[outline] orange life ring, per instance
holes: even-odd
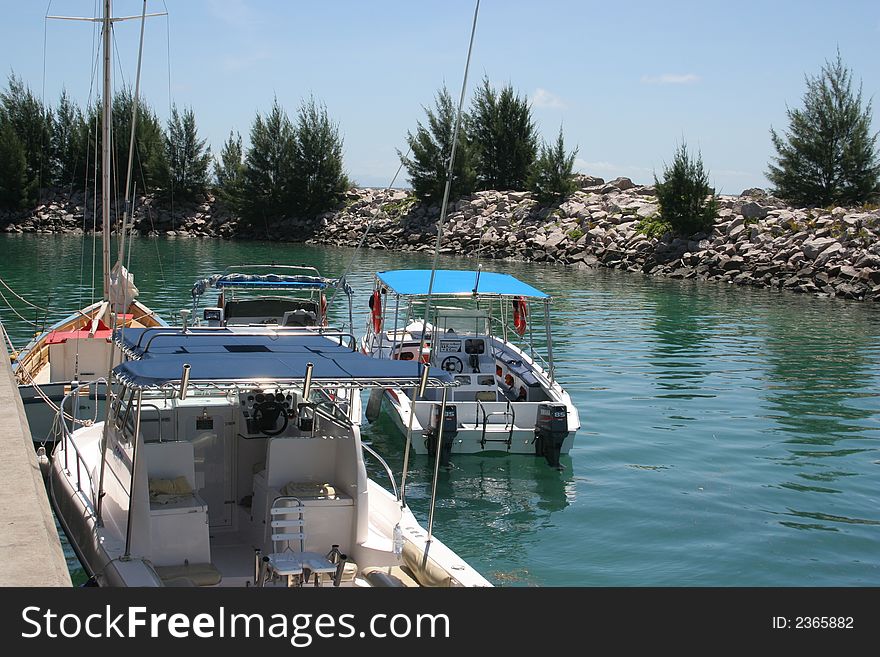
[[[375,334],[382,331],[382,319],[381,294],[377,288],[373,293],[370,304],[371,309],[372,325]]]
[[[513,317],[514,329],[519,336],[523,336],[527,330],[528,312],[527,302],[524,297],[520,296],[513,300]]]

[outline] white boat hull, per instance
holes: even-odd
[[[511,430],[509,425],[501,423],[487,423],[485,432],[482,423],[460,424],[452,441],[451,454],[478,454],[503,453],[529,455],[540,455],[536,449],[536,438],[534,420],[528,426],[522,427],[515,424]],[[382,409],[392,421],[398,432],[405,438],[410,430],[411,400],[404,392],[398,389],[387,389],[382,394]],[[412,448],[415,453],[424,455],[432,453],[425,435],[427,427],[422,424],[418,417],[427,417],[431,406],[435,406],[437,402],[425,402],[417,401],[416,406],[416,416],[412,424]],[[560,454],[568,454],[573,445],[577,427],[568,431],[560,449]],[[449,402],[465,412],[468,403],[460,404]]]

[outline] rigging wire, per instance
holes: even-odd
[[[47,48],[48,26],[48,18],[52,0],[49,0],[44,19],[44,32],[42,56],[42,69],[41,92],[40,108],[43,121],[46,122],[49,118],[46,109],[45,99]],[[49,144],[41,143],[40,148],[40,167],[38,177],[38,190],[42,190],[42,180],[44,160],[44,154]],[[40,128],[41,140],[44,140],[47,132],[44,125]]]
[[[128,296],[129,287],[127,277],[130,270],[131,248],[132,239],[128,239],[129,219],[133,220],[134,199],[136,186],[131,183],[134,154],[136,143],[136,131],[139,105],[140,101],[140,85],[144,36],[145,20],[147,5],[147,0],[143,0],[143,4],[134,91],[126,180],[124,198],[124,208],[121,227],[119,233],[119,250],[117,261],[121,268],[127,249],[126,273],[123,277],[122,269],[119,273],[123,278],[123,312],[127,311],[130,303]],[[125,321],[122,321],[122,330],[124,335]],[[113,314],[114,321],[117,315]]]
[[[131,180],[132,175],[133,157],[136,141],[136,131],[140,99],[140,86],[145,19],[147,0],[143,0],[143,6],[135,81],[132,109],[132,114],[127,168],[124,197],[124,207],[119,239],[119,250],[117,261],[122,262],[124,254],[128,219],[131,215],[130,205],[132,205],[129,194],[132,187]]]
[[[170,38],[170,19],[167,10],[167,6],[163,0],[163,5],[166,11],[166,46],[167,68],[168,98],[168,113],[169,121],[172,116],[173,105],[172,102],[172,88],[171,65]],[[174,207],[174,187],[172,175],[170,189],[170,211],[172,219],[172,230],[176,230]],[[157,247],[157,255],[158,253],[158,245]]]
[[[37,329],[38,323],[30,321],[21,315],[12,305],[3,293],[0,290],[0,296],[9,308],[13,314],[17,316],[21,320]]]
[[[480,0],[476,0],[471,32],[455,124],[448,162],[445,186],[440,216],[437,225],[437,235],[431,272],[425,304],[419,348],[417,354],[421,355],[425,349],[426,332],[434,283],[451,187],[456,149],[461,125],[463,105],[467,87],[467,80],[477,23]],[[426,561],[432,538],[433,518],[436,499],[436,494],[441,448],[438,434],[430,505],[429,510],[428,533],[424,555]],[[405,500],[405,485],[412,439],[412,419],[415,413],[416,394],[413,393],[410,412],[410,422],[406,438],[401,487],[401,502]],[[436,338],[431,341],[431,352],[436,342]],[[426,362],[423,366],[427,372],[430,365]],[[443,404],[445,405],[446,397],[444,393]],[[423,386],[426,379],[423,375]]]
[[[80,262],[80,283],[78,293],[78,308],[84,307],[82,299],[84,286],[86,241],[85,236],[88,232],[87,227],[89,179],[89,147],[92,141],[92,127],[97,135],[97,116],[95,123],[88,122],[89,130],[87,135],[85,152],[83,158],[84,183],[83,188],[83,213],[82,230],[84,238],[80,246],[81,253]],[[97,75],[99,57],[96,38],[97,30],[97,23],[92,22],[92,51],[89,92],[87,97],[86,112],[90,111],[95,82]],[[96,256],[97,250],[95,228],[95,217],[97,210],[95,199],[97,194],[96,187],[93,196],[93,209],[91,283],[91,294],[90,303],[94,303],[95,297]],[[95,174],[94,184],[97,185],[97,141],[96,143],[95,158],[93,163]],[[70,190],[72,195],[76,165],[71,173]],[[94,12],[97,13],[97,0],[94,5]]]
[[[342,275],[339,277],[339,281],[344,284],[358,254],[371,230],[374,223],[378,217],[385,213],[378,213],[371,217],[367,224],[366,228],[358,243],[352,256]],[[404,165],[404,162],[411,151],[411,146],[402,160],[398,169],[385,189],[386,192],[391,190]],[[327,302],[327,312],[328,312],[339,290],[340,285],[335,287],[330,297]],[[352,325],[351,330],[355,330]]]
[[[31,302],[17,293],[0,277],[0,284],[8,290],[10,294],[24,303],[28,306],[42,312],[48,312],[48,309],[37,305]]]
[[[92,220],[92,260],[91,303],[95,303],[95,298],[97,267],[97,231],[98,165],[98,113],[95,112],[95,142],[93,166],[94,173],[92,203],[93,203]],[[95,61],[90,88],[89,102],[92,102],[92,94],[98,74],[99,66],[99,52],[97,34],[97,23],[93,23],[93,48]],[[94,1],[94,16],[98,15],[99,0]]]

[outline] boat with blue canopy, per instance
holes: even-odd
[[[442,416],[439,411],[439,395],[428,389],[422,397],[405,387],[373,391],[367,407],[367,418],[373,422],[384,408],[416,453],[434,454],[439,449],[445,463],[452,455],[506,452],[544,456],[550,465],[560,469],[560,456],[568,453],[580,424],[578,411],[555,375],[550,317],[551,295],[511,275],[477,270],[393,270],[377,272],[369,302],[370,311],[360,350],[379,360],[417,360],[440,368],[454,376],[459,385],[450,390],[450,398]],[[532,321],[532,307],[541,308],[541,321]]]
[[[331,302],[341,291],[348,303],[347,321],[335,325],[340,329],[352,330],[352,291],[343,278],[335,279],[322,276],[315,267],[277,264],[252,264],[227,267],[223,272],[197,280],[192,287],[192,316],[194,325],[215,326],[240,326],[269,325],[292,328],[330,325],[328,295]],[[204,296],[212,291],[217,294],[216,303],[200,309]]]
[[[487,580],[433,535],[433,498],[427,528],[420,524],[405,501],[405,474],[398,483],[386,461],[361,439],[359,423],[339,391],[412,386],[441,390],[456,386],[454,377],[438,368],[399,360],[377,361],[357,351],[355,336],[336,330],[292,331],[277,327],[179,328],[129,329],[114,338],[128,359],[114,368],[108,394],[112,400],[107,421],[76,429],[68,422],[50,460],[48,488],[57,517],[93,582],[103,586],[245,586],[270,587],[491,586]],[[366,459],[375,459],[374,471],[388,475],[387,486],[368,474]],[[76,390],[64,402],[69,412],[76,412]]]

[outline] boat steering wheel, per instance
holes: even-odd
[[[461,373],[463,370],[463,364],[460,358],[456,356],[447,356],[441,363],[441,369],[451,373]]]
[[[253,407],[253,417],[258,427],[263,434],[267,436],[275,436],[280,434],[287,428],[289,421],[288,415],[281,403],[273,400],[262,401],[255,403]],[[275,429],[280,415],[284,419],[280,428]]]

